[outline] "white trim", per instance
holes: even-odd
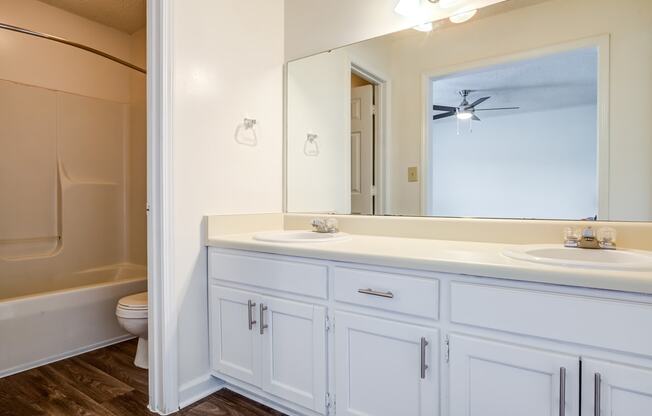
[[[172,28],[173,5],[171,0],[148,0],[147,15],[148,43],[147,47],[148,61],[148,150],[148,239],[149,347],[149,410],[166,415],[178,410],[178,356],[176,299],[174,295],[173,196],[172,89],[173,85]]]
[[[0,373],[0,378],[7,377],[17,373],[22,372],[58,361],[102,348],[136,338],[135,336],[130,334],[126,334],[79,348],[50,356],[46,358],[37,360],[32,362],[13,367],[1,372]]]
[[[179,407],[182,409],[226,387],[226,383],[210,374],[205,375],[197,378],[183,384],[179,389]]]
[[[431,167],[428,163],[428,158],[430,142],[430,111],[432,98],[430,80],[451,74],[500,64],[517,60],[524,60],[585,47],[595,47],[599,50],[598,69],[599,73],[598,80],[598,162],[598,212],[599,220],[609,220],[609,210],[610,130],[610,34],[604,34],[596,36],[568,41],[520,52],[497,56],[484,59],[447,66],[436,70],[422,73],[421,103],[422,107],[421,164],[422,176],[420,198],[421,216],[427,216],[430,211],[428,204],[430,200],[430,180],[432,176]],[[607,180],[600,180],[606,176]]]

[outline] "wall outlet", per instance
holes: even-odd
[[[416,167],[409,167],[408,170],[408,182],[417,182],[418,180],[418,168]]]

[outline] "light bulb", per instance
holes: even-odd
[[[477,9],[459,13],[450,17],[449,20],[453,23],[462,23],[467,21],[473,17],[477,12]]]
[[[420,7],[420,0],[400,0],[394,10],[398,14],[407,17],[415,17],[418,15]]]
[[[429,22],[428,23],[424,23],[416,26],[412,28],[418,31],[425,32],[431,32],[433,29],[433,24]]]
[[[457,112],[456,117],[460,120],[468,120],[472,118],[473,117],[473,113],[469,111],[465,110],[463,111],[461,111]]]

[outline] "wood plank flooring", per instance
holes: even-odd
[[[128,416],[153,415],[147,408],[148,397],[147,372],[134,366],[133,359],[137,345],[136,340],[131,340],[4,378],[0,379],[0,416],[41,416],[45,415],[78,416]],[[224,389],[180,411],[177,415],[190,416],[284,416],[280,413],[228,390]]]

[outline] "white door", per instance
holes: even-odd
[[[607,362],[598,360],[584,359],[582,366],[583,375],[582,400],[582,416],[652,416],[652,369],[647,369]],[[596,403],[598,404],[599,412],[596,412]]]
[[[336,412],[338,416],[432,416],[439,414],[439,335],[436,329],[421,327],[351,314],[338,312],[335,316],[335,360]]]
[[[211,286],[210,307],[209,315],[211,328],[210,335],[211,367],[215,371],[259,387],[261,383],[261,347],[255,313],[260,302],[259,295],[243,291],[216,286]]]
[[[449,366],[450,392],[449,415],[456,416],[539,416],[577,415],[579,411],[579,357],[483,339],[451,334],[450,339]]]
[[[373,85],[366,85],[353,88],[351,95],[351,210],[353,214],[373,215],[373,205],[373,182],[374,138],[373,105]]]
[[[325,399],[327,379],[326,364],[326,313],[323,307],[269,297],[264,297],[259,305],[259,321],[261,328],[263,362],[262,381],[263,389],[272,394],[320,413],[325,413]]]

